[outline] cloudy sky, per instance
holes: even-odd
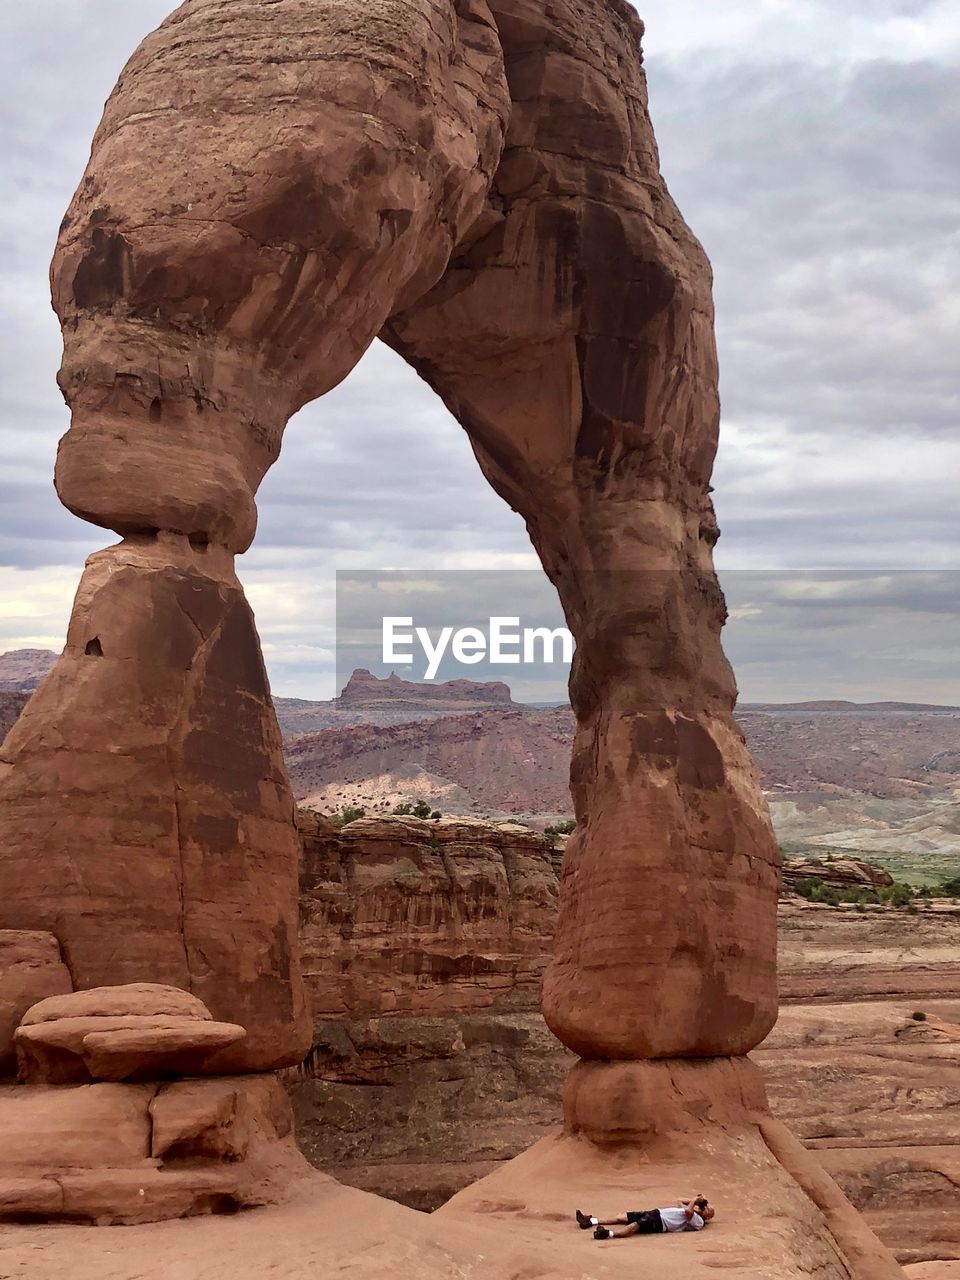
[[[716,498],[723,532],[718,559],[734,612],[728,642],[747,699],[851,696],[958,702],[958,541],[960,278],[960,0],[652,0],[641,6],[652,107],[668,184],[714,262],[725,414]],[[127,54],[171,7],[167,0],[32,0],[3,10],[0,55],[3,205],[0,209],[0,388],[0,647],[59,647],[83,558],[107,539],[59,508],[50,480],[57,441],[68,422],[55,382],[60,336],[48,303],[46,270],[60,219],[82,170],[102,105]],[[275,691],[329,697],[333,684],[336,569],[512,569],[535,565],[520,521],[485,487],[462,432],[410,370],[377,344],[345,384],[290,424],[283,456],[261,489],[259,538],[239,567],[257,612]]]

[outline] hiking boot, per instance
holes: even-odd
[[[588,1215],[586,1215],[578,1209],[576,1211],[576,1219],[580,1229],[584,1230],[589,1228],[595,1224]]]
[[[594,1239],[599,1240],[612,1239],[612,1232],[605,1227],[598,1225],[594,1232]]]

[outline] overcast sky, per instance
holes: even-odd
[[[745,698],[881,697],[960,702],[955,674],[958,549],[960,277],[960,0],[651,0],[641,8],[653,114],[667,182],[715,265],[724,415],[716,498],[723,534],[717,554],[735,610],[729,642]],[[83,557],[110,539],[60,509],[50,481],[57,442],[68,421],[55,381],[60,333],[49,306],[46,272],[58,224],[81,173],[102,106],[128,53],[171,7],[167,0],[32,0],[3,10],[0,52],[3,205],[0,211],[0,388],[0,647],[60,647]],[[378,343],[340,389],[302,412],[288,430],[283,456],[261,489],[259,541],[239,566],[257,613],[276,693],[323,697],[332,693],[335,569],[518,568],[535,565],[520,521],[486,488],[460,429],[410,370]],[[923,570],[858,578],[851,597],[842,574],[749,578],[733,570],[864,570]],[[863,667],[870,629],[884,637],[884,662]]]

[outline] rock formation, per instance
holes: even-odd
[[[471,819],[372,818],[355,821],[339,831],[319,814],[301,809],[298,820],[304,847],[301,877],[301,955],[310,1008],[315,1020],[461,1012],[488,1007],[503,996],[528,1005],[536,1003],[557,912],[559,858],[536,832],[506,823],[498,826]]]
[[[379,679],[363,668],[354,671],[337,699],[338,704],[344,707],[382,702],[426,702],[513,706],[513,702],[509,686],[501,681],[479,682],[460,679],[436,683],[417,683],[403,680],[394,673],[383,679]]]
[[[0,776],[0,924],[7,928],[55,932],[76,989],[150,980],[194,992],[219,1020],[245,1027],[247,1037],[209,1062],[210,1070],[262,1070],[300,1060],[310,1039],[297,964],[297,847],[293,807],[254,624],[227,551],[212,546],[199,552],[177,533],[138,534],[90,558],[75,604],[64,654],[4,742]]]
[[[762,1090],[745,1056],[776,1020],[775,913],[780,860],[751,761],[732,716],[736,686],[719,644],[725,609],[710,558],[718,534],[709,494],[719,415],[709,264],[664,187],[647,109],[638,18],[623,0],[381,0],[376,4],[188,0],[134,53],[106,107],[87,171],[62,224],[51,280],[65,341],[60,383],[73,415],[57,457],[56,490],[71,512],[123,538],[87,562],[64,654],[5,742],[0,760],[0,927],[54,932],[76,988],[147,982],[181,987],[247,1035],[202,1062],[203,1072],[264,1071],[298,1060],[309,1042],[296,949],[296,832],[256,632],[232,564],[255,536],[255,495],[292,413],[338,384],[379,333],[439,392],[468,433],[485,476],[524,519],[578,642],[570,693],[578,724],[571,779],[579,828],[566,853],[555,955],[543,983],[543,1011],[552,1030],[585,1061],[571,1075],[565,1136],[523,1158],[554,1198],[614,1141],[630,1152],[668,1136],[649,1114],[658,1082],[673,1079],[676,1151],[714,1132],[713,1176],[740,1144],[812,1239],[808,1263],[825,1277],[890,1274],[874,1240],[820,1189],[822,1176],[766,1124]],[[504,1193],[482,1183],[451,1214],[475,1213]]]
[[[556,855],[517,825],[443,822],[458,838],[442,864],[432,822],[395,818],[357,821],[338,831],[317,815],[303,811],[304,861],[302,927],[308,990],[316,1012],[314,1045],[294,1097],[300,1143],[317,1166],[352,1185],[431,1211],[551,1133],[573,1056],[543,1027],[532,977],[549,959],[557,894]],[[953,1204],[960,1137],[960,1069],[953,1029],[960,1020],[960,908],[933,900],[913,912],[880,907],[838,909],[787,897],[779,905],[781,1011],[777,1027],[754,1054],[774,1107],[901,1260],[960,1257]],[[508,904],[495,890],[504,874],[511,880]],[[518,937],[510,921],[525,923]]]
[[[889,872],[868,862],[852,857],[839,857],[829,856],[826,860],[807,857],[787,859],[783,867],[783,883],[785,888],[792,888],[802,881],[819,881],[828,887],[840,890],[873,890],[892,886],[894,882]]]

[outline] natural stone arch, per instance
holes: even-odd
[[[731,715],[736,691],[718,639],[725,612],[710,560],[716,529],[708,493],[718,419],[709,265],[664,188],[647,111],[637,18],[623,0],[383,0],[362,6],[341,0],[188,0],[134,54],[107,106],[86,175],[65,219],[52,273],[66,342],[61,384],[74,416],[58,455],[57,490],[70,510],[125,537],[90,560],[75,606],[66,653],[6,743],[0,777],[0,926],[55,932],[77,986],[151,979],[198,993],[217,1017],[249,1027],[249,1040],[211,1061],[210,1070],[266,1069],[299,1060],[309,1037],[296,957],[296,854],[293,809],[252,619],[232,567],[255,533],[255,494],[291,414],[341,381],[379,332],[416,367],[464,424],[488,480],[521,513],[580,644],[570,690],[579,725],[572,778],[580,829],[567,860],[556,959],[545,986],[545,1015],[560,1038],[588,1060],[744,1054],[775,1019],[775,905],[778,857],[752,766]]]

